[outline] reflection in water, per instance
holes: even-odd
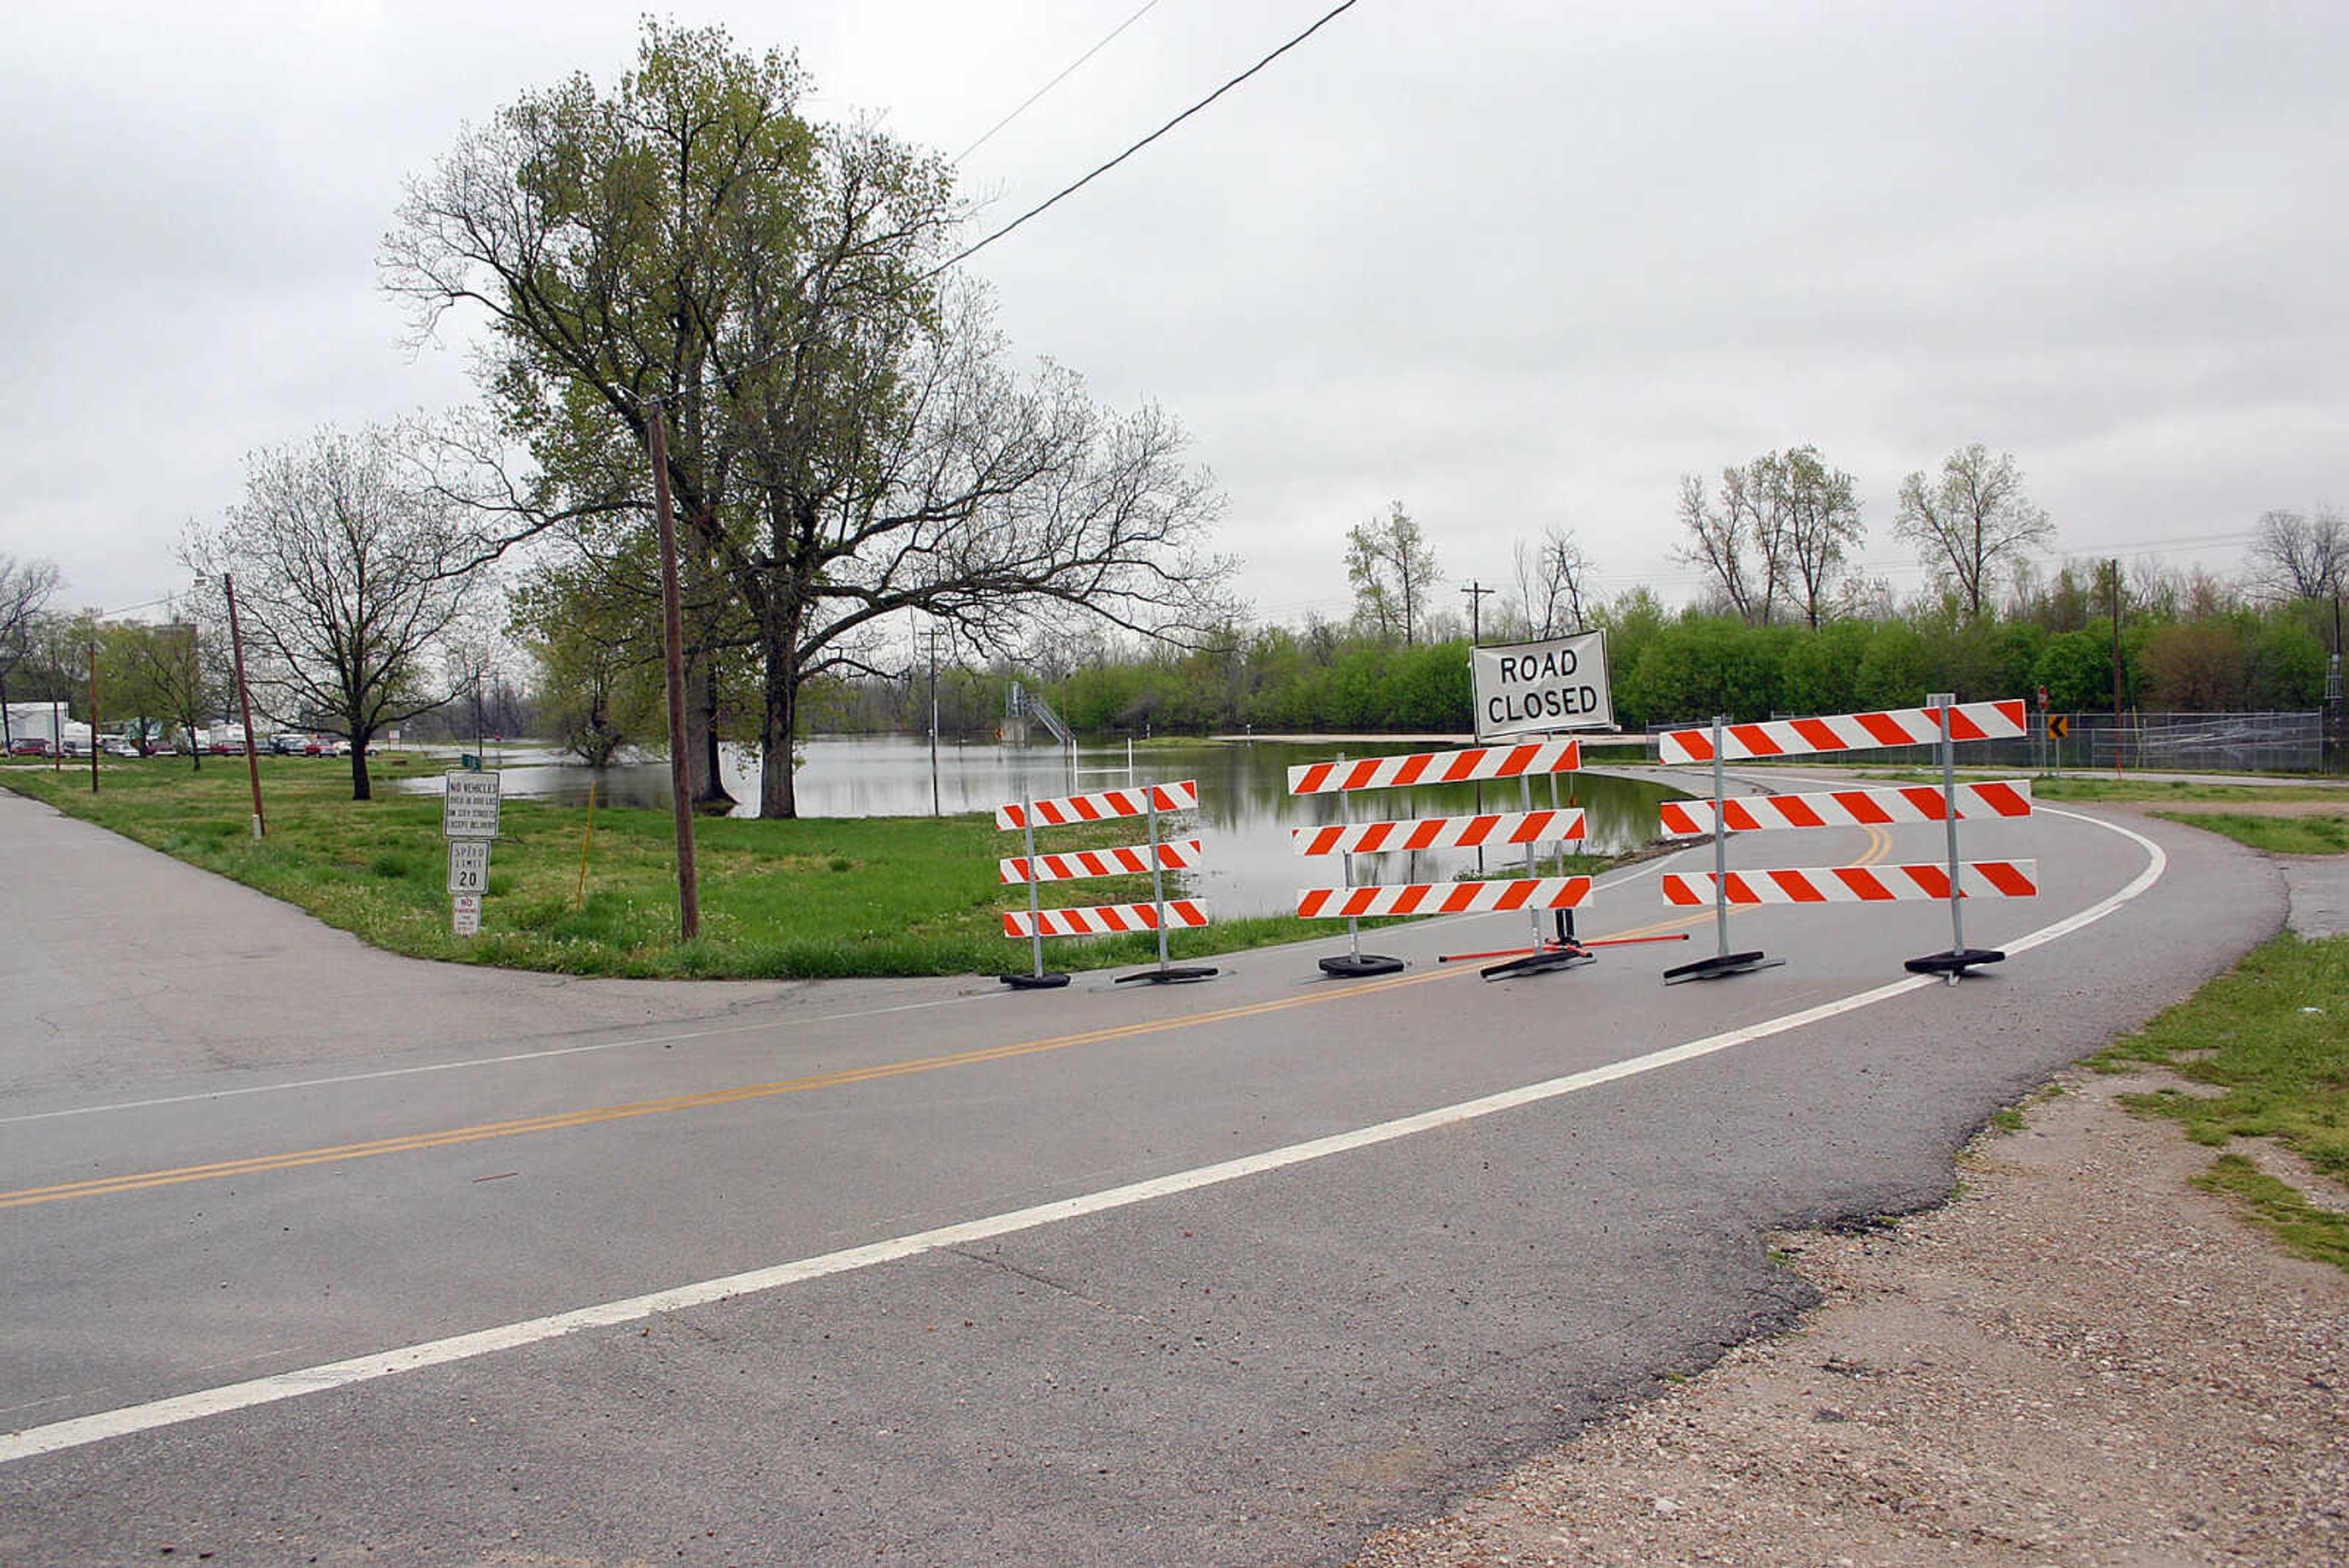
[[[1661,784],[1588,772],[1547,778],[1292,797],[1286,792],[1288,767],[1346,754],[1364,757],[1436,748],[1403,742],[1303,743],[1247,741],[1154,742],[1135,750],[1131,778],[1124,747],[1082,750],[1073,781],[1062,753],[988,745],[941,745],[936,791],[944,813],[990,812],[1006,803],[1102,790],[1133,782],[1197,778],[1201,798],[1195,828],[1206,843],[1207,864],[1193,874],[1193,888],[1226,917],[1288,912],[1299,887],[1338,885],[1345,876],[1340,857],[1293,855],[1289,829],[1325,823],[1462,815],[1480,807],[1493,812],[1578,805],[1588,821],[1586,852],[1606,854],[1633,848],[1658,836],[1658,802],[1678,793]],[[808,739],[796,781],[798,809],[807,818],[929,815],[933,786],[928,746],[917,736]],[[619,765],[596,772],[533,749],[494,757],[505,796],[584,805],[593,779],[600,805],[665,809],[669,799],[667,763]],[[1452,850],[1355,857],[1354,875],[1361,882],[1442,881],[1477,865],[1477,852]],[[729,752],[723,774],[740,815],[756,815],[756,756]],[[400,787],[437,791],[436,777],[405,782]],[[1005,853],[1015,853],[1016,836],[1005,835]],[[1134,842],[1147,831],[1137,820]]]

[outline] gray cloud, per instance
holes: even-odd
[[[2349,28],[2332,5],[1436,6],[1368,0],[1257,78],[978,259],[1018,351],[1071,364],[1109,401],[1156,400],[1184,419],[1231,497],[1231,540],[1267,612],[1343,611],[1342,532],[1398,498],[1425,521],[1453,579],[1506,576],[1511,542],[1561,519],[1579,527],[1610,583],[1692,586],[1671,556],[1676,479],[1806,441],[1862,478],[1872,566],[1917,577],[1889,526],[1899,476],[1976,439],[2018,455],[2068,551],[2087,556],[2244,533],[2266,507],[2349,501],[2339,433],[2349,406],[2349,325],[2342,306]],[[0,331],[12,371],[0,400],[0,454],[26,482],[0,508],[2,548],[60,560],[77,602],[127,603],[168,587],[179,523],[233,501],[247,450],[464,395],[460,346],[410,362],[372,265],[401,182],[521,90],[579,69],[609,80],[629,59],[635,5],[214,10],[119,5],[19,20],[20,47],[0,65],[0,129],[19,150],[0,185],[19,243],[0,253]],[[1124,0],[994,8],[895,1],[729,10],[739,43],[798,47],[831,113],[879,109],[898,133],[955,151],[1133,11]],[[1326,8],[1285,1],[1254,7],[1161,5],[965,163],[987,225],[1018,213],[1203,94]],[[2233,563],[2226,542],[2175,556]]]

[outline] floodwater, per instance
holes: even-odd
[[[1081,749],[1071,768],[1067,753],[1053,748],[942,743],[937,751],[934,798],[946,815],[993,811],[1001,805],[1102,790],[1133,783],[1197,780],[1200,808],[1169,833],[1204,840],[1205,861],[1187,879],[1188,889],[1207,901],[1211,914],[1230,917],[1288,913],[1299,888],[1340,885],[1346,875],[1340,857],[1305,857],[1292,853],[1289,829],[1342,820],[1371,821],[1578,805],[1587,813],[1585,852],[1605,854],[1634,848],[1659,836],[1658,803],[1679,793],[1659,784],[1589,771],[1534,780],[1291,796],[1286,788],[1288,767],[1334,758],[1446,749],[1440,745],[1397,742],[1308,742],[1235,740]],[[802,817],[928,815],[934,806],[931,752],[921,736],[816,737],[803,742],[795,790]],[[666,809],[669,797],[667,763],[631,763],[593,771],[539,746],[492,750],[486,761],[501,772],[502,796],[584,805],[592,780],[599,805]],[[1478,866],[1474,850],[1354,857],[1356,882],[1436,881]],[[740,815],[757,815],[756,753],[728,750],[722,774]],[[1023,852],[1020,836],[1005,833],[1000,841],[1005,855]],[[436,791],[435,776],[401,782],[399,788]],[[1046,903],[1082,903],[1078,883]],[[1039,852],[1053,847],[1047,830],[1039,834]],[[1146,826],[1135,820],[1133,843],[1144,841]]]

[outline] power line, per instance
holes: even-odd
[[[1091,59],[1110,43],[1159,4],[1161,0],[1147,0],[1142,6],[1016,108],[999,120],[953,159],[953,162],[957,165]]]
[[[1041,202],[944,262],[928,275],[936,276],[1003,237],[1130,158],[1255,75],[1359,2],[1343,0],[1336,6],[1244,71],[1130,147]]]

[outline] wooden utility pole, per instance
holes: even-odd
[[[265,824],[257,761],[257,748],[254,741],[233,576],[224,573],[222,577],[230,627],[240,717],[243,727],[253,810],[252,827],[255,839],[265,836]]]
[[[1473,580],[1471,584],[1459,591],[1470,599],[1472,621],[1472,648],[1481,642],[1481,628],[1480,613],[1482,597],[1496,594],[1499,590],[1483,587],[1479,582]]]
[[[2112,645],[2113,694],[2115,766],[2116,776],[2123,771],[2123,672],[2121,641],[2120,575],[2117,557],[2108,560]]]
[[[664,410],[658,398],[647,404],[648,445],[652,467],[661,566],[667,703],[681,940],[696,940],[698,930],[698,870],[696,865],[689,763],[686,747],[684,672],[677,545],[667,465]]]
[[[91,790],[94,794],[99,791],[99,758],[98,685],[98,649],[96,642],[87,644],[90,745]]]

